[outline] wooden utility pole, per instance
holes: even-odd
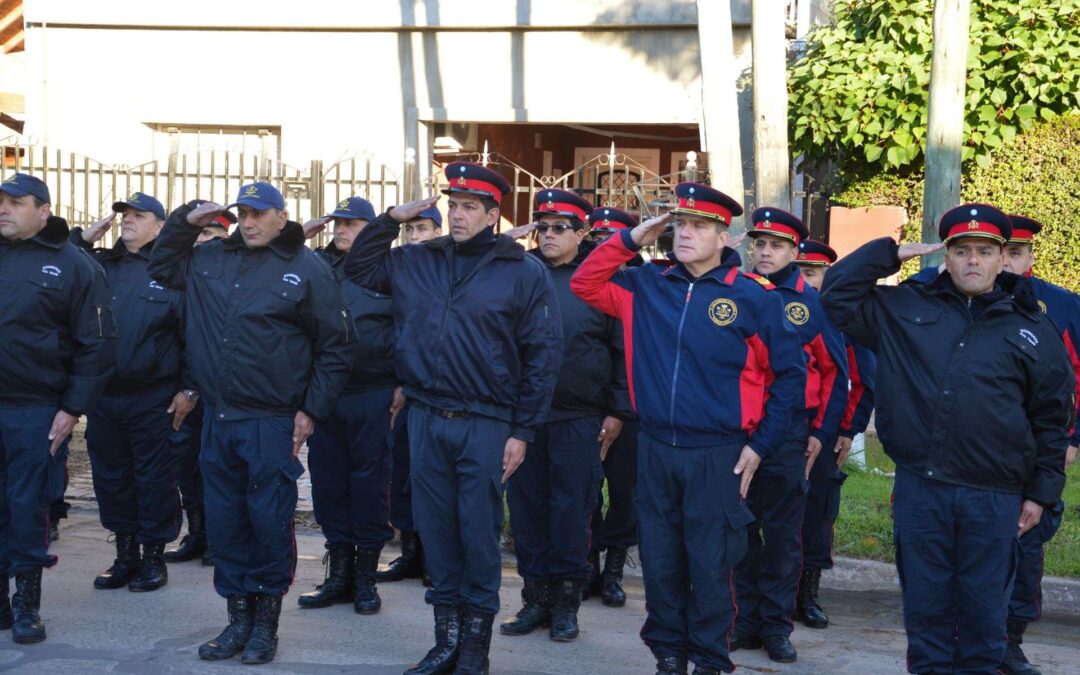
[[[758,0],[752,3],[752,75],[754,126],[755,206],[772,206],[791,211],[790,166],[787,133],[788,98],[786,83],[786,50],[785,11],[783,2]]]
[[[712,186],[728,194],[741,203],[745,202],[734,58],[730,2],[726,0],[697,0],[698,25],[701,65],[703,125],[703,149],[709,153],[709,170]],[[736,217],[730,229],[733,234],[743,230],[742,219]]]
[[[922,220],[922,242],[938,242],[937,225],[943,213],[960,202],[962,151],[965,108],[966,66],[969,44],[970,0],[936,0],[933,23],[933,45],[929,97],[928,123],[925,159],[925,181]],[[941,253],[921,258],[923,267],[939,265],[942,259]]]

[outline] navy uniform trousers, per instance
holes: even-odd
[[[587,559],[590,548],[590,526],[603,476],[598,436],[604,416],[592,415],[547,423],[537,432],[535,442],[529,444],[524,461],[509,481],[508,499],[519,573],[526,581],[538,581],[546,578],[587,580],[592,572]]]
[[[1061,524],[1065,507],[1064,501],[1059,500],[1052,509],[1046,509],[1039,523],[1021,536],[1019,540],[1020,544],[1019,558],[1013,592],[1009,603],[1008,620],[1029,623],[1036,621],[1041,617],[1042,599],[1041,583],[1043,575],[1044,557],[1044,547],[1055,535]]]
[[[204,412],[204,405],[200,400],[185,419],[179,431],[173,437],[178,440],[182,447],[178,468],[178,482],[181,498],[181,505],[186,510],[203,508],[203,497],[202,480],[198,465],[201,446],[201,430]]]
[[[63,494],[68,448],[68,441],[63,442],[54,456],[50,455],[48,436],[57,408],[53,406],[31,406],[14,408],[0,408],[0,488],[4,497],[0,500],[0,573],[11,576],[54,565],[58,559],[48,554],[48,505]]]
[[[908,638],[907,665],[910,673],[940,673],[944,672],[996,674],[1006,650],[1006,617],[1018,555],[1017,523],[1022,501],[1021,495],[953,485],[930,479],[898,466],[895,477],[893,508],[896,563],[902,588],[905,626]]]
[[[747,552],[747,527],[755,517],[739,499],[740,477],[732,473],[746,439],[716,447],[675,447],[659,441],[644,432],[639,436],[636,505],[639,528],[639,552],[643,568],[647,617],[640,636],[656,656],[686,658],[700,666],[720,669],[728,673],[735,669],[728,652],[729,638],[737,612],[733,588],[733,569]]]
[[[408,420],[411,403],[406,403],[405,407],[398,413],[393,431],[392,469],[390,493],[390,521],[393,527],[403,532],[417,532],[413,517],[410,481],[410,455],[408,426]]]
[[[314,515],[326,538],[326,548],[353,544],[362,550],[380,550],[393,535],[389,520],[389,496],[387,492],[391,468],[390,425],[390,407],[393,388],[382,388],[343,394],[330,417],[318,423],[309,441],[308,464],[311,474]]]
[[[179,459],[184,445],[176,441],[172,427],[173,415],[167,411],[176,392],[176,385],[167,384],[146,390],[103,394],[93,412],[88,415],[85,436],[102,526],[113,533],[135,536],[138,543],[146,545],[167,544],[178,536],[181,519],[177,484]]]
[[[637,545],[637,524],[634,507],[634,493],[637,475],[638,436],[640,432],[640,424],[636,421],[625,422],[622,432],[609,449],[607,456],[603,461],[603,472],[607,484],[608,502],[606,513],[601,488],[592,519],[592,551],[598,551],[613,546],[631,547]]]
[[[808,484],[805,478],[805,453],[809,427],[805,417],[797,416],[786,441],[773,455],[763,459],[755,474],[746,501],[756,520],[750,528],[748,553],[736,570],[736,587],[739,609],[737,632],[739,636],[788,636],[792,633],[797,591],[802,568],[802,545],[801,536]]]
[[[292,456],[293,416],[274,416],[235,420],[220,420],[211,406],[206,405],[203,424],[200,468],[203,478],[207,536],[215,560],[214,583],[216,591],[223,597],[252,594],[285,595],[292,581],[296,563],[296,548],[293,519],[297,501],[297,479],[305,472],[302,463]]]
[[[848,476],[836,466],[837,455],[834,451],[836,439],[834,438],[823,446],[811,470],[802,529],[803,556],[802,567],[823,570],[833,568],[832,552],[834,525],[839,513],[841,500],[841,486]]]
[[[453,417],[424,405],[413,403],[408,417],[412,472],[411,479],[413,512],[425,553],[426,570],[433,584],[426,594],[427,604],[458,606],[483,614],[496,615],[500,606],[501,561],[499,543],[503,514],[502,460],[511,429],[508,422],[466,413]]]

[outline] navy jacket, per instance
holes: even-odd
[[[570,291],[570,279],[581,263],[596,245],[584,241],[580,247],[578,256],[569,263],[555,267],[543,257],[539,249],[530,250],[551,272],[562,323],[563,345],[563,356],[548,421],[559,421],[590,415],[614,416],[625,421],[634,419],[627,383],[623,335],[621,322],[590,307]]]
[[[148,267],[152,277],[169,288],[185,291],[185,358],[198,389],[218,419],[232,420],[279,415],[292,415],[300,410],[317,419],[325,419],[332,411],[346,383],[353,360],[352,322],[331,268],[305,245],[301,226],[291,221],[267,247],[247,248],[238,230],[232,236],[193,247],[200,230],[186,223],[192,205],[184,205],[170,215],[155,244]]]
[[[394,328],[392,300],[388,295],[362,287],[344,277],[344,261],[347,252],[341,252],[332,244],[314,251],[331,265],[341,285],[341,290],[353,320],[356,347],[351,375],[345,387],[346,393],[393,387],[397,385],[394,360]]]
[[[460,279],[455,280],[455,270],[464,269],[456,259],[458,247],[448,235],[419,244],[393,247],[401,226],[385,213],[364,227],[355,239],[345,263],[345,274],[360,286],[392,295],[397,329],[396,354],[397,373],[408,397],[435,408],[468,412],[511,422],[511,437],[532,442],[535,432],[547,417],[561,360],[562,346],[559,311],[550,274],[543,265],[509,237],[500,236]]]
[[[844,334],[848,366],[849,389],[846,408],[840,426],[839,436],[850,438],[866,430],[874,405],[874,394],[876,377],[877,359],[872,351],[854,341],[848,335]]]
[[[89,255],[68,242],[69,232],[66,220],[53,216],[36,236],[24,241],[11,241],[0,237],[0,366],[0,407],[56,406],[72,415],[84,415],[92,411],[114,372],[116,333],[106,279],[102,269]]]
[[[148,269],[153,241],[131,254],[119,239],[112,248],[94,248],[82,238],[82,229],[77,227],[71,231],[70,242],[91,253],[106,272],[117,330],[116,351],[116,371],[106,390],[110,392],[132,391],[170,384],[181,388],[183,346],[182,329],[183,295],[162,285],[150,277]],[[189,382],[183,386],[194,386]]]
[[[740,259],[735,250],[725,248],[720,266],[696,279],[681,265],[648,264],[626,269],[620,268],[639,251],[627,229],[599,245],[581,265],[571,280],[571,290],[593,307],[622,320],[626,333],[625,346],[630,367],[630,391],[643,431],[666,444],[693,447],[746,443],[762,458],[772,455],[783,445],[793,416],[803,409],[807,371],[801,342],[784,315],[782,299],[769,282],[751,279],[739,271]]]
[[[1063,488],[1066,429],[1072,425],[1074,376],[1060,335],[1051,321],[1040,311],[1029,280],[1005,272],[999,276],[994,292],[969,300],[944,273],[931,284],[906,282],[896,287],[876,285],[877,280],[898,272],[897,242],[885,237],[868,243],[834,265],[825,275],[822,302],[838,327],[878,355],[876,428],[888,454],[898,465],[930,478],[953,484],[1016,493],[1046,506],[1056,503]]]

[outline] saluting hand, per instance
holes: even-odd
[[[1022,535],[1039,523],[1043,514],[1044,508],[1042,505],[1030,500],[1023,500],[1022,507],[1018,523],[1019,531],[1017,536]]]
[[[325,229],[328,223],[332,220],[332,216],[326,216],[306,221],[302,226],[305,238],[306,239],[310,239],[314,237]]]
[[[440,197],[438,194],[401,205],[394,206],[389,212],[389,216],[395,221],[399,223],[407,222],[416,218],[420,213],[436,205]]]
[[[734,469],[735,475],[741,475],[740,494],[741,498],[745,500],[753,477],[761,461],[761,457],[748,445],[743,447],[737,464]]]
[[[203,228],[209,226],[219,214],[227,209],[223,206],[209,201],[201,203],[187,214],[187,222],[194,227]]]
[[[54,417],[48,437],[51,442],[49,451],[51,456],[55,456],[58,449],[62,444],[71,434],[79,418],[71,415],[63,410],[58,410]]]
[[[504,450],[502,483],[505,483],[513,474],[524,461],[527,444],[525,441],[511,437],[507,440]]]
[[[117,214],[113,212],[108,215],[98,220],[82,231],[81,235],[83,240],[88,243],[94,243],[103,238],[105,234],[112,226],[116,218]]]
[[[933,244],[925,243],[908,243],[899,245],[898,254],[898,258],[901,263],[912,258],[924,256],[938,251],[944,249],[944,244],[940,243]]]
[[[632,240],[638,245],[643,247],[655,243],[664,231],[668,222],[674,218],[672,214],[669,212],[658,217],[647,220],[632,229],[631,234]]]
[[[849,455],[852,447],[852,439],[844,436],[838,438],[834,451],[837,455],[836,464],[838,468],[842,467]]]
[[[600,455],[601,462],[605,460],[610,448],[620,435],[623,428],[623,421],[615,417],[609,416],[603,420],[601,429],[597,440],[601,442]]]
[[[821,441],[815,437],[811,436],[808,439],[807,448],[805,453],[807,460],[805,471],[805,479],[809,480],[812,467],[822,448]]]
[[[308,438],[313,432],[315,423],[311,417],[302,411],[298,411],[294,418],[294,429],[292,439],[293,444],[292,453],[294,459],[298,457],[301,448]]]
[[[534,222],[528,224],[517,226],[503,233],[513,239],[518,239],[524,237],[533,231],[537,227],[538,223]]]
[[[738,251],[740,246],[744,241],[747,237],[747,231],[742,232],[729,238],[725,246],[734,250]]]

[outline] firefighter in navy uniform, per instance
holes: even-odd
[[[795,662],[798,653],[790,642],[802,564],[802,526],[810,473],[822,448],[833,448],[847,400],[847,367],[842,334],[831,325],[821,307],[818,292],[804,280],[796,263],[799,243],[809,235],[798,217],[771,206],[755,209],[747,236],[752,238],[753,271],[770,281],[784,301],[784,314],[799,337],[805,353],[807,372],[805,397],[792,421],[786,442],[777,453],[763,461],[747,501],[757,520],[751,528],[749,553],[735,572],[739,612],[731,649],[750,649],[764,647],[772,661]]]
[[[622,320],[630,366],[631,396],[640,421],[636,503],[648,615],[640,634],[656,658],[660,675],[685,674],[688,661],[694,662],[696,675],[734,671],[728,648],[730,632],[737,613],[733,589],[733,568],[747,552],[747,528],[755,519],[743,501],[760,461],[781,450],[793,414],[804,396],[806,370],[799,339],[784,317],[780,294],[739,272],[739,254],[726,246],[730,219],[743,211],[729,196],[702,184],[682,183],[675,187],[679,205],[668,213],[610,238],[589,255],[571,280],[571,289],[590,305]],[[675,264],[621,268],[643,247],[656,242],[669,220],[673,222]]]
[[[164,206],[154,197],[137,191],[124,200],[113,204],[113,213],[85,229],[73,228],[70,241],[91,253],[106,271],[118,330],[116,372],[93,413],[88,416],[85,435],[102,525],[113,534],[117,556],[110,568],[93,580],[96,589],[114,589],[126,586],[132,591],[153,591],[168,583],[163,547],[179,536],[177,468],[185,437],[177,431],[195,405],[199,395],[189,382],[183,385],[182,294],[166,288],[151,278],[148,269],[151,250],[165,220]],[[118,213],[121,217],[120,236],[111,248],[92,248],[110,230]]]
[[[391,300],[387,295],[361,287],[344,278],[343,262],[357,234],[376,217],[371,203],[362,197],[344,199],[327,218],[333,220],[333,242],[316,251],[333,267],[353,320],[353,336],[358,345],[351,376],[331,416],[317,426],[309,441],[308,465],[311,471],[312,495],[315,516],[326,538],[327,578],[315,591],[299,596],[298,603],[301,608],[322,608],[337,602],[352,602],[357,614],[376,614],[382,606],[374,581],[382,545],[392,537],[386,492],[391,470],[390,407],[395,384],[393,351],[394,329]]]
[[[436,204],[437,196],[391,209],[359,233],[346,261],[346,275],[362,286],[391,294],[397,319],[396,366],[406,395],[412,402],[409,417],[412,507],[425,548],[426,569],[433,582],[426,601],[434,607],[436,645],[409,673],[443,672],[454,665],[459,673],[488,673],[492,622],[498,610],[501,573],[499,538],[503,514],[503,485],[516,470],[548,413],[562,354],[559,313],[551,278],[544,265],[510,238],[493,233],[500,217],[499,202],[511,187],[498,173],[476,164],[453,163],[446,167],[449,235],[419,245],[391,247],[403,223]]]
[[[591,204],[574,193],[550,188],[536,193],[533,217],[537,222],[538,247],[530,252],[546,264],[553,278],[562,322],[563,358],[550,413],[526,453],[525,461],[509,482],[508,500],[519,573],[524,581],[522,610],[499,628],[504,635],[523,635],[550,623],[549,637],[556,641],[572,641],[579,633],[577,614],[583,587],[589,576],[590,525],[603,479],[602,458],[623,431],[623,420],[630,415],[621,324],[585,304],[569,290],[570,277],[594,245],[584,241]]]
[[[179,478],[178,482],[181,498],[181,504],[187,517],[188,531],[181,539],[178,547],[165,552],[164,557],[167,563],[184,562],[201,558],[201,565],[213,566],[213,557],[208,545],[205,528],[205,514],[203,500],[202,478],[199,470],[198,463],[201,446],[201,433],[204,407],[202,401],[198,401],[179,428],[174,423],[174,429],[180,436],[184,448],[179,463]],[[227,210],[218,215],[200,232],[195,244],[197,246],[216,239],[228,237],[230,226],[236,224],[236,216]]]
[[[0,336],[0,414],[0,547],[0,629],[11,628],[14,643],[35,643],[46,639],[45,626],[39,615],[43,568],[53,566],[58,559],[47,552],[49,504],[62,495],[69,436],[79,417],[91,413],[114,372],[116,335],[108,287],[103,270],[89,255],[70,244],[66,221],[51,215],[49,188],[39,179],[19,172],[0,183]],[[8,602],[9,579],[14,575],[16,592]]]
[[[849,385],[847,403],[831,456],[826,452],[831,448],[825,447],[812,468],[802,529],[803,569],[797,596],[796,618],[810,628],[826,628],[830,620],[821,607],[818,595],[821,571],[832,568],[833,527],[839,512],[842,485],[847,476],[841,469],[848,456],[854,436],[865,431],[873,408],[874,377],[876,369],[876,358],[872,352],[844,335]],[[799,242],[799,253],[795,262],[807,284],[819,291],[827,270],[837,259],[837,253],[826,244],[811,239]]]
[[[636,483],[637,444],[640,427],[632,409],[626,413],[622,431],[603,457],[604,476],[607,485],[608,505],[605,512],[602,489],[591,521],[592,542],[589,560],[592,572],[583,594],[583,600],[592,595],[600,597],[604,605],[611,607],[621,607],[625,605],[626,596],[622,586],[624,569],[629,548],[637,545],[637,524],[634,511],[633,496]],[[595,209],[589,216],[590,234],[593,239],[606,238],[625,229],[631,229],[639,224],[638,219],[623,210],[608,206]],[[626,264],[631,267],[644,264],[639,254]],[[601,552],[605,553],[602,567],[600,559]]]
[[[897,465],[893,501],[896,560],[903,593],[909,673],[997,673],[1005,655],[1007,613],[1019,552],[1017,538],[1033,528],[1062,495],[1068,429],[1073,425],[1075,378],[1058,328],[1041,312],[1030,280],[1003,271],[1003,247],[1013,232],[1007,215],[985,204],[965,204],[944,213],[938,231],[946,247],[946,272],[930,283],[906,282],[894,287],[877,285],[877,280],[896,273],[904,260],[939,250],[943,244],[897,244],[891,239],[873,240],[830,268],[823,286],[823,303],[836,325],[878,355],[877,429],[884,448]]]
[[[242,187],[237,201],[238,229],[231,237],[193,247],[202,227],[209,224],[224,208],[213,203],[192,203],[174,210],[160,234],[151,257],[150,272],[162,285],[185,291],[185,337],[187,362],[205,405],[200,466],[203,477],[207,532],[215,563],[214,584],[218,593],[227,599],[229,624],[219,636],[200,646],[199,657],[208,660],[226,659],[240,652],[243,663],[266,663],[275,657],[282,598],[292,582],[296,558],[293,519],[297,497],[296,481],[304,470],[297,456],[317,421],[331,416],[354,362],[351,319],[330,266],[304,246],[303,227],[290,221],[280,192],[268,183],[258,182]]]
[[[1028,624],[1041,617],[1041,583],[1043,574],[1044,546],[1055,534],[1060,526],[1065,506],[1060,498],[1053,507],[1045,510],[1040,522],[1020,538],[1020,555],[1013,592],[1010,602],[1007,626],[1008,643],[1001,670],[1008,675],[1038,675],[1039,670],[1029,663],[1022,649],[1023,635]],[[1034,258],[1033,241],[1043,227],[1038,221],[1019,215],[1008,215],[1014,230],[1005,246],[1004,270],[1028,278],[1040,308],[1059,329],[1077,380],[1076,398],[1080,406],[1080,357],[1077,350],[1080,343],[1080,296],[1033,275]],[[1080,439],[1080,429],[1074,424],[1067,451],[1066,468],[1074,462]],[[929,267],[914,275],[913,280],[931,283],[938,277],[939,268]]]
[[[377,582],[394,582],[412,578],[422,578],[424,585],[430,586],[431,582],[424,571],[423,546],[413,518],[409,481],[410,465],[407,418],[409,405],[400,386],[396,389],[392,411],[392,423],[394,435],[393,466],[390,493],[390,522],[401,534],[401,555],[390,562],[385,570],[380,570],[376,575]],[[442,215],[436,206],[432,206],[404,225],[405,244],[420,244],[442,235]]]

